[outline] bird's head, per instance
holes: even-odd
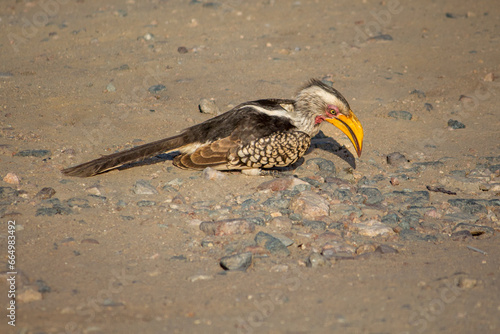
[[[351,110],[347,101],[340,92],[333,88],[316,79],[312,79],[309,83],[300,90],[296,98],[296,106],[298,110],[307,111],[309,116],[314,116],[314,128],[317,128],[324,121],[331,123],[342,131],[350,139],[356,150],[358,157],[361,156],[363,140],[363,129],[360,122]]]

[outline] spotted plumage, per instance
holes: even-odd
[[[338,91],[317,80],[312,80],[299,91],[296,99],[270,99],[253,101],[244,103],[223,114],[188,128],[178,135],[132,148],[128,150],[109,155],[63,170],[64,175],[84,177],[92,176],[129,163],[138,161],[162,153],[176,151],[180,153],[172,160],[175,166],[186,169],[202,169],[209,167],[220,170],[253,170],[258,172],[262,168],[283,167],[291,165],[304,155],[310,146],[311,139],[319,130],[319,125],[325,120],[337,126],[351,139],[359,156],[361,149],[363,132],[360,123],[351,111],[348,103]]]

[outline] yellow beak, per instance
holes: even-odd
[[[352,111],[350,111],[350,115],[346,116],[342,114],[339,115],[334,118],[330,118],[324,119],[335,126],[343,132],[350,140],[354,146],[359,158],[361,156],[363,140],[363,134],[364,136],[362,125]]]

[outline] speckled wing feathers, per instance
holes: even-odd
[[[311,137],[303,132],[295,131],[289,132],[277,132],[263,138],[251,142],[238,148],[235,156],[230,156],[230,166],[234,164],[240,167],[245,166],[249,168],[262,168],[283,167],[295,163],[298,159],[304,155],[310,146]]]

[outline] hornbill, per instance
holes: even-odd
[[[347,100],[335,89],[316,79],[312,79],[299,91],[295,99],[265,99],[243,103],[222,114],[186,129],[177,135],[112,154],[72,167],[64,169],[62,173],[69,176],[88,177],[116,168],[125,164],[140,161],[159,154],[175,151],[181,152],[173,160],[173,164],[179,168],[200,170],[209,167],[218,170],[240,170],[247,175],[265,175],[264,169],[289,166],[294,163],[306,153],[311,143],[311,138],[318,133],[320,124],[326,121],[337,127],[350,139],[359,157],[361,155],[363,139],[363,129],[357,118],[351,110]]]

